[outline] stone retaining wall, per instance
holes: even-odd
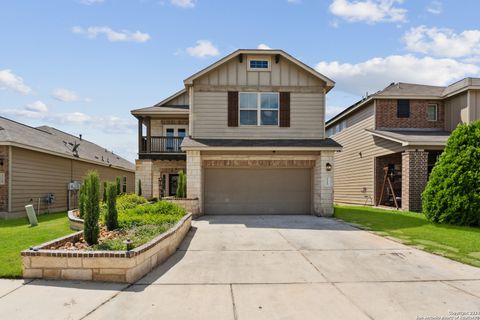
[[[68,216],[70,228],[73,230],[83,230],[84,226],[84,220],[80,218],[78,218],[77,214],[79,210],[77,209],[72,210],[68,211]]]
[[[37,247],[22,251],[23,269],[23,278],[61,279],[66,280],[83,280],[113,282],[132,283],[138,280],[173,254],[179,246],[188,232],[191,225],[192,213],[189,213],[173,227],[149,242],[130,251],[89,251],[55,250],[47,249],[53,246],[57,246],[68,241],[75,240],[82,236],[83,231],[45,243]]]

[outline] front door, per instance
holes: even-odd
[[[176,194],[178,183],[178,174],[170,174],[169,177],[169,196],[175,196]]]

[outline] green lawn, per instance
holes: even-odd
[[[383,235],[389,236],[400,240],[406,244],[422,248],[423,250],[445,256],[454,260],[480,267],[480,228],[465,227],[430,223],[423,214],[379,209],[367,207],[347,206],[335,206],[335,217],[342,220],[360,225],[367,229]]]
[[[20,252],[25,249],[31,246],[40,244],[74,232],[69,227],[67,215],[64,211],[61,213],[47,214],[39,216],[39,225],[35,227],[30,227],[27,218],[23,218],[10,220],[0,220],[0,277],[17,278],[22,276],[22,269]]]

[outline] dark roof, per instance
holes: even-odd
[[[43,126],[35,128],[0,116],[0,144],[12,144],[27,148],[30,147],[38,150],[57,154],[61,156],[72,158],[77,158],[80,160],[96,162],[96,163],[107,166],[111,165],[115,167],[131,171],[135,170],[134,164],[106,149],[94,143],[62,131],[48,126]],[[78,157],[73,150],[77,143]]]
[[[182,144],[182,147],[254,147],[295,147],[318,148],[341,148],[341,145],[329,138],[323,139],[198,139],[186,138]]]

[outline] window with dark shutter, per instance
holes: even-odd
[[[238,125],[238,115],[239,111],[238,106],[238,92],[236,91],[229,91],[228,94],[228,126],[231,127],[237,127]]]
[[[408,118],[410,115],[410,101],[405,99],[401,99],[397,100],[397,117],[400,118]]]
[[[279,126],[282,127],[290,127],[290,92],[280,92],[280,119]]]

